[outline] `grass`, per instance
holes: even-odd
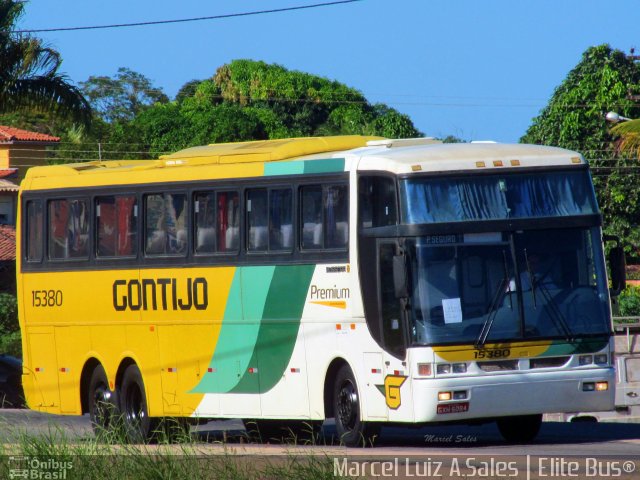
[[[11,435],[16,439],[14,443],[0,447],[0,478],[10,478],[10,472],[29,470],[27,478],[80,479],[95,480],[116,479],[219,479],[223,480],[286,479],[334,479],[333,458],[325,454],[317,455],[286,454],[278,456],[260,455],[238,455],[235,448],[220,442],[221,449],[214,450],[203,444],[180,423],[159,429],[154,444],[130,444],[119,429],[98,432],[96,436],[77,437],[73,438],[59,427],[51,426],[44,433],[32,434],[15,430]],[[284,441],[296,441],[296,437],[292,436]],[[171,432],[170,439],[165,433]]]

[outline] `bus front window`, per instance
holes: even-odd
[[[411,278],[410,331],[414,344],[446,344],[461,343],[481,345],[488,342],[536,338],[563,338],[567,340],[586,335],[607,334],[609,329],[606,282],[600,250],[597,246],[598,229],[551,230],[448,236],[427,236],[408,240]]]

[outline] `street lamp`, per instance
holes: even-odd
[[[617,123],[631,120],[631,119],[620,115],[616,112],[611,111],[607,113],[605,117],[607,121],[613,123]]]

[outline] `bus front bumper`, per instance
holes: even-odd
[[[432,379],[413,378],[414,422],[443,422],[520,415],[588,411],[606,411],[614,409],[615,395],[615,370],[611,367],[568,371],[503,374],[492,376],[467,376]]]

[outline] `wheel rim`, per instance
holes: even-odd
[[[93,406],[94,422],[98,424],[98,425],[107,426],[108,424],[111,412],[111,393],[105,384],[100,384],[95,390],[93,400]]]
[[[145,414],[143,406],[142,393],[140,389],[135,385],[131,385],[126,394],[126,409],[125,413],[128,423],[138,425],[142,422],[145,417]]]
[[[359,413],[358,404],[358,396],[354,384],[349,380],[345,380],[341,386],[338,394],[337,409],[338,417],[341,424],[346,430],[351,430],[355,427]]]

